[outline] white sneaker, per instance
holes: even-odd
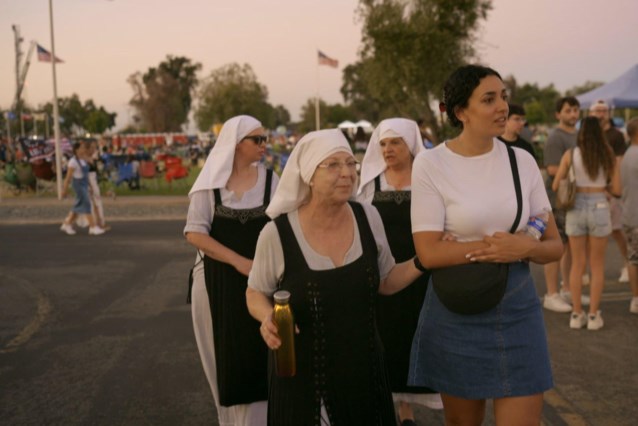
[[[570,328],[575,329],[579,329],[583,327],[587,324],[588,324],[587,317],[584,312],[579,313],[573,312],[572,313],[570,317]]]
[[[423,394],[423,404],[427,407],[434,410],[441,410],[443,409],[443,405],[441,397],[439,393],[434,393],[430,394]]]
[[[587,324],[587,329],[590,330],[598,330],[602,328],[604,324],[604,323],[603,319],[601,315],[601,310],[597,311],[595,315],[594,314],[590,314],[588,315]]]
[[[566,291],[561,289],[560,291],[560,295],[562,299],[566,301],[567,303],[572,304],[572,296],[570,291]],[[587,307],[590,303],[590,297],[584,294],[581,294],[581,304]]]
[[[621,269],[621,271],[620,276],[618,280],[621,283],[625,283],[629,282],[628,270],[627,266],[626,266]]]
[[[543,307],[548,310],[556,312],[565,313],[570,312],[572,308],[568,303],[564,301],[558,293],[554,293],[553,295],[544,295]]]
[[[65,223],[63,223],[60,228],[61,231],[66,233],[68,235],[75,235],[76,233],[72,225]]]
[[[101,235],[105,233],[105,230],[97,226],[95,226],[90,228],[89,229],[89,235]]]
[[[630,303],[630,311],[631,313],[638,314],[638,297],[633,297]]]

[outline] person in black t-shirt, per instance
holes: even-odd
[[[509,104],[509,111],[505,131],[498,139],[506,143],[510,144],[510,146],[521,148],[530,153],[537,162],[538,160],[536,154],[532,145],[520,136],[521,131],[525,124],[525,111],[522,106],[514,104]]]

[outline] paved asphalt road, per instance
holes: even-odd
[[[103,236],[90,237],[84,232],[72,237],[62,234],[56,225],[0,225],[0,425],[204,425],[217,424],[212,399],[200,364],[192,330],[189,305],[185,305],[187,274],[195,255],[181,236],[183,221],[126,221],[113,223],[113,229]],[[602,307],[606,324],[603,330],[595,332],[569,330],[567,314],[545,313],[556,386],[546,395],[542,422],[547,425],[635,425],[638,418],[638,316],[628,313],[629,286],[612,283],[620,267],[615,245],[610,244],[607,276],[610,282]],[[418,424],[443,425],[441,413],[417,408]],[[544,290],[541,268],[533,267],[539,294]],[[489,415],[486,424],[493,423]]]

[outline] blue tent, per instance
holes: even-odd
[[[638,63],[626,72],[614,80],[589,92],[577,96],[582,109],[588,109],[590,105],[598,100],[603,100],[612,108],[638,108]]]

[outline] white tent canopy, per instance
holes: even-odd
[[[343,129],[356,129],[357,125],[354,123],[350,121],[346,120],[347,121],[344,121],[338,125],[338,128]]]
[[[364,120],[360,120],[355,124],[356,127],[360,127],[364,128],[364,130],[370,129],[374,129],[373,128],[372,124],[368,121]]]

